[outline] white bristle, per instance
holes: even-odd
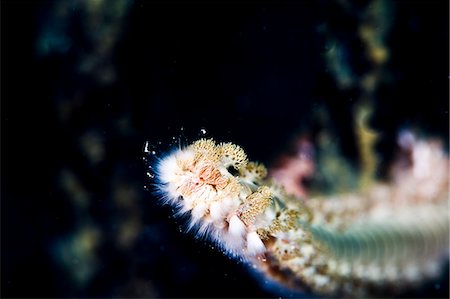
[[[229,225],[229,233],[234,236],[239,237],[243,236],[244,235],[246,231],[246,227],[244,223],[240,220],[238,216],[234,215],[230,218]]]
[[[186,149],[182,150],[178,150],[176,155],[178,160],[180,161],[184,161],[186,164],[188,161],[192,161],[194,158],[195,154],[192,150]]]
[[[159,178],[163,183],[169,183],[174,181],[177,180],[180,169],[178,165],[176,155],[170,155],[162,160],[158,166]]]
[[[322,275],[316,275],[315,278],[315,282],[318,286],[322,287],[326,285],[330,282],[330,278],[326,276]]]
[[[255,255],[264,252],[266,248],[265,248],[264,244],[256,232],[249,232],[251,233],[247,234],[247,250],[249,254],[253,254]]]
[[[204,216],[206,212],[208,207],[206,203],[204,202],[200,202],[193,208],[192,213],[192,217],[195,222]]]
[[[193,206],[195,198],[192,196],[185,196],[183,199],[183,212],[186,212],[192,210],[194,206]]]
[[[301,252],[303,256],[305,256],[307,258],[311,257],[314,253],[314,248],[313,246],[308,244],[304,244],[300,249]]]
[[[223,210],[220,203],[218,202],[212,202],[209,209],[210,211],[210,215],[213,220],[214,221],[218,221],[222,220],[223,216]]]

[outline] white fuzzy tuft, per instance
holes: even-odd
[[[250,254],[256,255],[262,253],[266,250],[265,246],[256,232],[251,232],[247,234],[247,252]]]
[[[210,215],[213,221],[216,222],[223,220],[223,209],[220,203],[218,202],[212,202],[210,206]]]
[[[182,170],[179,166],[177,159],[177,156],[182,152],[179,150],[174,153],[166,157],[159,162],[157,171],[158,173],[159,182],[162,184],[162,188],[167,195],[167,199],[174,204],[180,195],[177,189],[179,185],[182,178],[181,173],[182,175]]]
[[[233,236],[237,237],[241,237],[245,234],[246,230],[246,227],[244,223],[240,220],[238,216],[234,215],[230,218],[229,225],[229,233]]]
[[[177,150],[163,159],[158,163],[157,169],[158,179],[161,184],[160,188],[166,193],[166,201],[170,201],[171,203],[177,205],[181,203],[178,200],[182,194],[180,194],[179,189],[186,181],[189,177],[187,176],[186,165],[190,165],[194,158],[195,153],[191,150],[186,149],[182,150]],[[184,212],[193,208],[191,207],[182,206]]]
[[[200,202],[193,208],[192,213],[192,218],[194,222],[196,222],[200,219],[206,214],[208,207],[208,205],[204,202]]]
[[[194,206],[194,204],[195,198],[192,196],[188,196],[184,197],[182,202],[183,206],[182,208],[182,212],[186,212],[192,210]]]
[[[176,153],[168,156],[159,162],[158,169],[159,178],[162,183],[170,183],[177,180],[178,179],[178,175],[181,171],[181,170],[178,165],[176,156],[179,152]]]

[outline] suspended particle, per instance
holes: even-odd
[[[155,147],[155,146],[151,144],[147,141],[146,141],[144,145],[144,150],[143,148],[144,153],[154,155],[156,154]]]
[[[147,140],[144,145],[144,153],[148,153],[149,151],[149,143]]]

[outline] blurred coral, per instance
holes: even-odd
[[[293,142],[293,146],[292,154],[286,154],[279,157],[273,164],[273,165],[269,171],[270,176],[274,178],[284,189],[287,193],[304,199],[308,195],[307,188],[304,182],[313,176],[315,168],[314,155],[314,146],[305,136],[301,136]]]

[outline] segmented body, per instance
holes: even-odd
[[[443,262],[448,256],[448,159],[438,147],[421,143],[416,147],[428,150],[427,163],[436,167],[433,173],[424,174],[413,167],[397,174],[396,181],[391,184],[375,184],[360,193],[344,194],[331,198],[301,199],[290,197],[273,181],[266,178],[267,171],[263,165],[248,161],[245,152],[239,147],[230,143],[217,144],[212,140],[202,139],[183,149],[178,150],[162,160],[158,167],[158,176],[162,190],[166,195],[166,200],[179,208],[180,213],[189,213],[191,217],[191,227],[214,240],[227,252],[251,263],[268,277],[289,288],[329,295],[360,296],[375,295],[388,290],[395,291],[439,275]],[[432,175],[437,172],[441,173],[439,179]],[[428,189],[423,193],[422,186]]]
[[[359,297],[364,296],[400,292],[408,287],[414,286],[427,279],[436,278],[443,269],[448,253],[448,229],[449,225],[447,204],[445,200],[439,205],[422,204],[411,207],[394,207],[387,202],[368,203],[361,204],[361,199],[352,197],[337,198],[326,201],[322,199],[312,200],[305,205],[315,208],[311,221],[302,223],[298,228],[285,233],[280,233],[267,244],[270,262],[268,264],[260,263],[262,267],[279,281],[295,289],[303,289],[317,293]],[[331,208],[340,204],[347,205],[348,209],[335,209],[335,214]]]

